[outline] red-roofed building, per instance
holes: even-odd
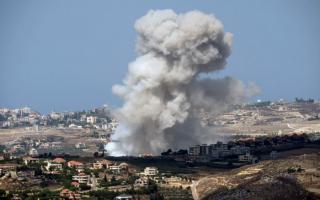
[[[76,161],[69,161],[67,164],[68,167],[75,168],[78,172],[82,172],[84,168],[84,164],[80,162]]]
[[[60,197],[64,199],[70,199],[68,200],[76,199],[74,200],[78,199],[81,199],[81,195],[79,193],[71,191],[67,189],[63,189],[60,193]]]
[[[107,169],[112,165],[114,165],[114,162],[107,160],[104,159],[100,161]]]
[[[72,183],[71,181],[71,186],[76,187],[74,188],[79,188],[80,184],[78,182],[74,181]]]
[[[62,158],[58,158],[60,157],[56,158],[53,160],[52,161],[52,162],[62,164],[67,163],[65,162],[67,161]]]
[[[108,169],[112,164],[113,166],[113,162],[108,160],[104,160],[106,159],[102,160],[99,160],[94,163],[93,164],[93,169],[100,169],[104,168]]]

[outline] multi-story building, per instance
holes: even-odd
[[[207,144],[203,144],[201,145],[200,146],[200,155],[208,155],[209,153],[209,146]]]
[[[147,186],[149,181],[148,182],[148,178],[144,177],[143,177],[136,179],[134,184],[134,188],[137,189],[142,187],[146,187]]]
[[[15,164],[0,164],[0,172],[3,173],[10,171],[16,171],[17,165]]]
[[[84,170],[84,166],[83,163],[76,161],[69,161],[67,164],[68,167],[75,168],[78,172],[82,172]]]
[[[230,149],[232,153],[232,154],[236,155],[240,155],[245,154],[249,152],[250,152],[250,148],[245,146],[236,145],[236,146],[231,147]]]
[[[50,114],[50,118],[56,120],[60,119],[64,116],[62,114],[54,112],[51,112]]]
[[[249,147],[241,146],[235,146],[230,148],[229,150],[228,145],[221,142],[217,142],[216,144],[212,144],[208,145],[207,144],[197,145],[189,148],[189,155],[192,156],[198,156],[215,158],[217,159],[218,158],[225,157],[231,155],[239,155],[247,153],[250,149]]]
[[[81,184],[87,184],[89,180],[90,176],[85,174],[86,173],[79,173],[78,175],[74,175],[72,178],[73,181],[76,181]]]
[[[144,170],[143,175],[148,176],[156,176],[159,172],[157,168],[155,167],[146,167]]]
[[[78,149],[86,149],[86,144],[81,142],[80,142],[76,144],[75,143],[75,147]]]
[[[61,163],[55,163],[51,161],[47,161],[45,167],[46,171],[54,173],[56,173],[62,170],[62,166],[63,167]]]
[[[23,157],[23,161],[25,165],[33,164],[38,163],[39,163],[39,159],[38,158],[28,157],[30,156],[26,157]]]
[[[109,123],[108,124],[109,128],[114,132],[118,126],[119,124],[116,119],[111,119],[113,120]]]
[[[189,147],[189,155],[196,156],[200,155],[200,145],[195,145],[197,146]]]
[[[96,123],[97,117],[93,116],[90,116],[86,118],[87,123],[91,123],[92,124]]]
[[[38,156],[38,152],[35,148],[31,148],[28,153],[30,156]]]
[[[92,164],[92,168],[95,169],[103,169],[104,168],[103,164],[99,161],[96,161],[96,162]]]
[[[120,165],[110,163],[110,161],[108,161],[104,163],[108,164],[106,166],[106,167],[113,172],[118,173],[126,171],[128,171],[128,164],[123,162],[123,163],[118,164]]]
[[[80,200],[81,198],[81,194],[77,192],[72,191],[67,189],[63,189],[60,193],[61,200],[62,199],[71,199]]]
[[[108,168],[113,172],[118,173],[120,173],[121,169],[122,168],[118,165],[113,165]]]

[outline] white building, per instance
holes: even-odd
[[[120,165],[112,165],[108,167],[107,168],[113,172],[118,173],[120,173],[122,171],[127,171],[128,169],[128,164],[123,162],[123,163],[118,164]]]
[[[84,164],[80,162],[76,161],[72,161],[74,160],[67,162],[67,166],[71,168],[75,168],[77,170],[75,171],[82,172],[84,171]]]
[[[92,168],[95,169],[103,169],[104,167],[103,163],[102,163],[98,161],[96,161],[96,162],[92,164]]]
[[[70,123],[69,128],[76,129],[82,129],[82,126],[73,124],[71,124]]]
[[[60,163],[55,163],[50,161],[46,161],[47,164],[45,166],[46,171],[52,171],[50,172],[61,171],[62,169],[62,164]]]
[[[71,180],[76,181],[81,184],[87,184],[89,180],[90,176],[83,173],[79,173],[81,174],[75,175],[71,178],[73,179]]]
[[[103,124],[102,123],[101,128],[105,130],[109,129],[109,125],[107,124]]]
[[[119,124],[116,119],[111,119],[113,120],[109,123],[108,124],[108,128],[109,128],[114,132],[118,126]]]
[[[91,123],[92,124],[96,123],[97,117],[93,116],[90,116],[86,118],[87,123]]]
[[[28,107],[23,107],[25,108],[21,108],[21,112],[26,113],[31,113],[31,109]]]
[[[155,167],[146,167],[144,170],[143,175],[148,176],[154,176],[158,174],[159,172],[157,168]]]
[[[51,112],[50,115],[51,118],[55,120],[57,120],[63,117],[64,116],[59,113],[53,112]]]
[[[0,108],[0,113],[6,113],[10,111],[10,109],[6,108]]]
[[[122,194],[117,196],[116,195],[115,200],[132,200],[133,198],[133,196],[132,195]]]
[[[134,188],[138,188],[145,187],[148,185],[148,178],[142,177],[137,179],[136,179],[134,184]]]
[[[80,121],[83,122],[85,122],[87,117],[86,114],[82,114],[80,117]]]
[[[84,143],[80,143],[82,142],[75,144],[75,147],[78,149],[86,149],[86,144]]]
[[[2,123],[2,127],[9,127],[13,125],[10,121],[5,121]]]
[[[122,168],[118,165],[113,165],[109,167],[109,171],[110,170],[113,172],[120,173],[121,169]]]
[[[27,165],[37,163],[39,163],[39,159],[37,158],[28,157],[24,157],[23,160],[24,164]]]
[[[38,152],[35,148],[31,148],[28,153],[30,156],[38,156]]]

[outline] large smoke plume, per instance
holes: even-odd
[[[169,148],[179,148],[205,141],[209,138],[214,136],[212,130],[201,126],[198,114],[201,109],[209,112],[213,115],[219,113],[230,105],[239,103],[251,95],[252,91],[251,87],[245,86],[242,82],[230,77],[216,79],[201,75],[215,72],[225,67],[227,57],[231,54],[232,34],[224,31],[222,23],[212,15],[208,15],[198,11],[193,11],[182,14],[177,14],[171,10],[152,10],[135,22],[135,28],[138,34],[137,49],[139,56],[136,60],[129,64],[128,72],[122,85],[113,85],[113,92],[124,100],[123,106],[116,111],[116,115],[120,122],[120,126],[111,139],[119,141],[108,145],[108,149],[112,155],[127,154],[134,155],[145,152],[158,153]]]

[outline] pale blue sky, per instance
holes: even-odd
[[[136,55],[134,50],[136,34],[133,28],[134,21],[151,9],[172,9],[177,12],[183,12],[196,9],[208,13],[214,13],[224,24],[225,30],[234,34],[233,52],[229,59],[226,69],[217,76],[231,75],[247,83],[251,81],[257,83],[261,88],[261,93],[254,99],[272,100],[283,98],[291,100],[295,97],[305,97],[320,98],[320,1],[316,0],[247,0],[187,1],[183,0],[151,1],[147,0],[127,1],[116,0],[112,1],[84,0],[49,1],[45,0],[30,1],[24,0],[0,0],[0,107],[8,107],[13,108],[27,105],[41,112],[76,110],[86,109],[107,103],[111,105],[121,105],[121,101],[111,93],[111,85],[121,82],[127,71],[127,64],[134,59]]]

